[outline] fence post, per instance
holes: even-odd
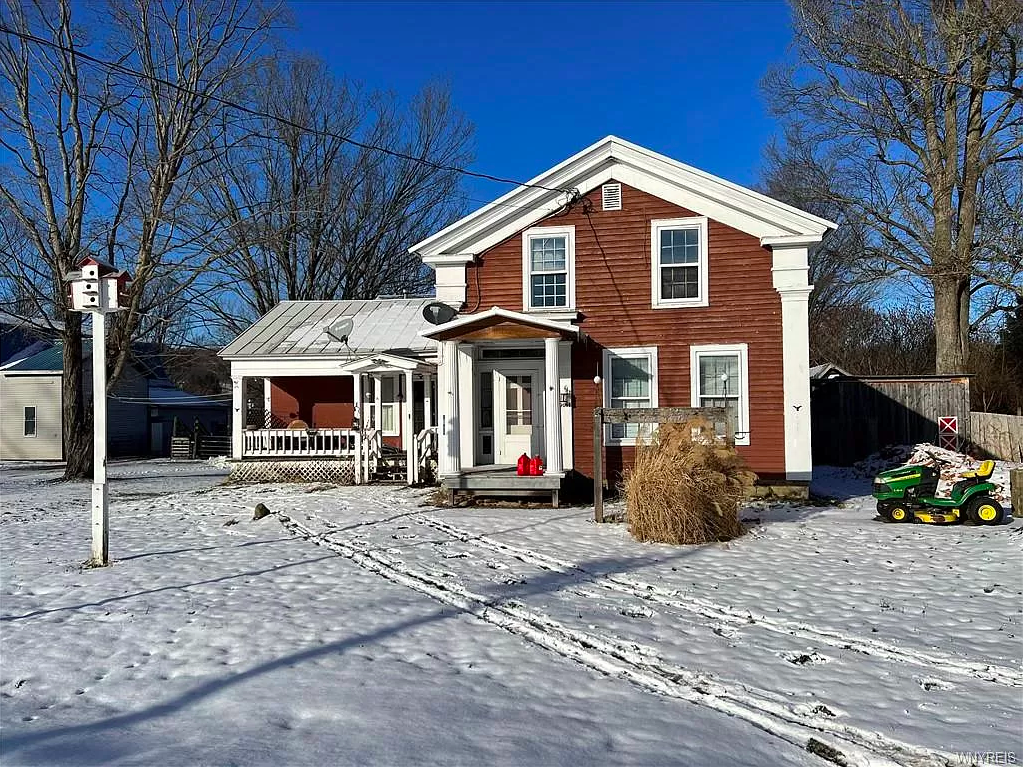
[[[1009,471],[1010,485],[1010,494],[1013,511],[1013,515],[1018,517],[1023,515],[1023,469],[1013,469]]]

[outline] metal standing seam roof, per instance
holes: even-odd
[[[48,372],[63,373],[63,351],[62,346],[58,344],[43,350],[35,354],[6,365],[2,368],[3,372]]]
[[[325,333],[326,328],[342,317],[350,317],[354,323],[348,345],[356,353],[394,352],[425,353],[435,350],[435,343],[421,336],[422,331],[433,327],[423,316],[423,308],[436,299],[430,298],[401,299],[300,301],[283,301],[243,332],[220,352],[221,357],[340,356],[349,354],[348,349]]]

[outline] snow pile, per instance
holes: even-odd
[[[940,479],[937,491],[938,495],[950,493],[952,485],[966,472],[976,470],[983,462],[965,454],[939,447],[929,443],[921,443],[912,446],[906,445],[890,446],[854,465],[853,470],[859,477],[872,478],[882,471],[904,465],[919,465],[930,466],[940,469]],[[997,491],[992,494],[1003,506],[1008,507],[1010,502],[1009,470],[1021,465],[1003,461],[995,461],[995,468],[990,481],[997,486]]]

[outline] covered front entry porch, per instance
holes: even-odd
[[[418,484],[430,477],[437,456],[436,399],[436,365],[429,360],[383,353],[343,360],[232,361],[233,422],[232,454],[235,461],[247,467],[243,473],[254,477],[274,475],[268,466],[289,477],[356,483],[385,480]]]
[[[438,475],[442,486],[450,491],[486,495],[525,496],[549,493],[556,504],[567,471],[573,468],[571,347],[580,334],[577,327],[569,323],[494,308],[488,311],[455,319],[422,334],[441,343],[438,367],[439,393]],[[514,469],[520,455],[540,456],[545,467],[541,476],[519,476]]]

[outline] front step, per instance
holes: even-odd
[[[384,454],[378,458],[377,467],[371,478],[371,482],[385,484],[404,484],[407,480],[407,457],[403,454]]]

